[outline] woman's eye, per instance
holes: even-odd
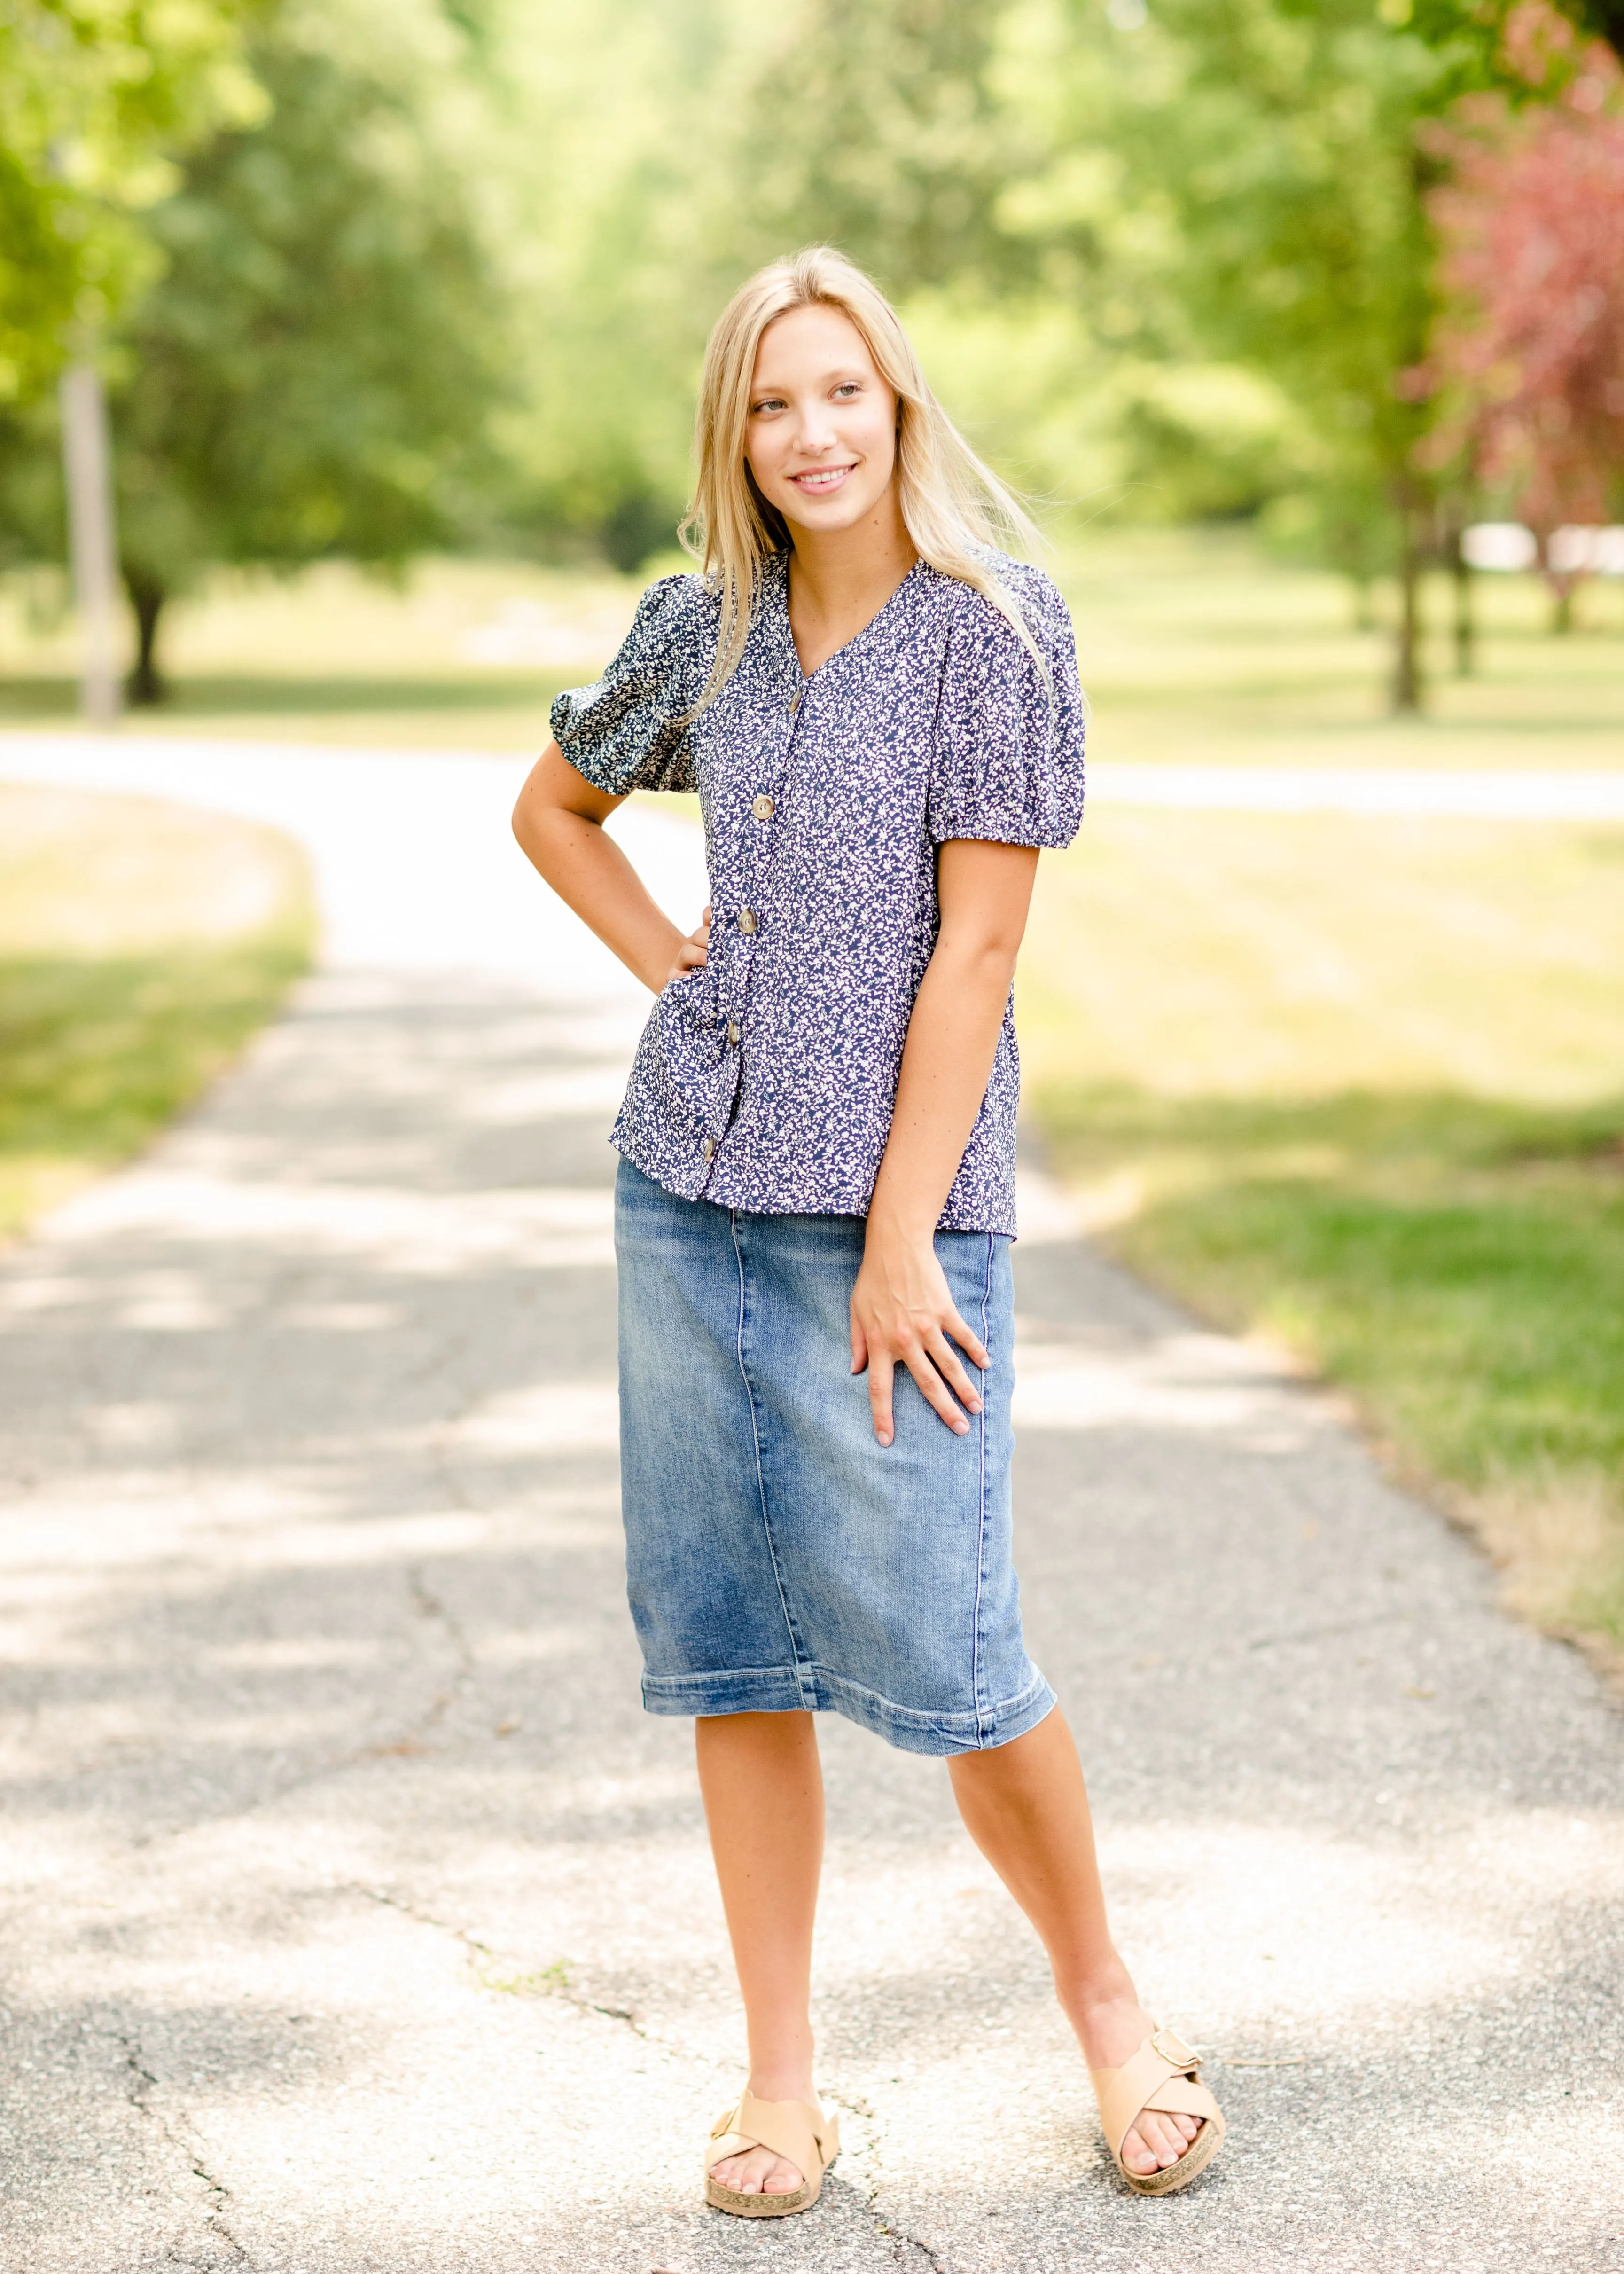
[[[843,382],[833,391],[838,397],[852,397],[861,391],[858,382]]]
[[[767,398],[752,406],[752,414],[756,415],[780,410],[785,407],[782,400],[778,398]]]

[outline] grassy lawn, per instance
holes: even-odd
[[[1070,854],[1044,862],[1020,988],[1028,1102],[1101,1239],[1125,1259],[1220,1322],[1264,1333],[1352,1392],[1398,1468],[1477,1527],[1505,1570],[1514,1601],[1545,1623],[1624,1642],[1624,829],[1100,810]]]
[[[1288,765],[1617,768],[1624,764],[1624,586],[1613,581],[1589,585],[1576,601],[1579,630],[1563,640],[1549,636],[1550,599],[1536,579],[1484,576],[1474,582],[1480,634],[1476,673],[1457,680],[1447,632],[1454,603],[1443,578],[1431,579],[1425,599],[1430,695],[1425,717],[1396,720],[1387,714],[1392,595],[1375,591],[1376,629],[1356,628],[1348,587],[1337,579],[1269,561],[1240,530],[1102,531],[1095,541],[1070,542],[1051,565],[1072,607],[1084,679],[1095,704],[1095,756],[1114,760]]]
[[[309,959],[314,927],[304,862],[294,847],[268,832],[148,801],[0,786],[0,1240],[94,1175],[133,1153],[199,1092],[272,1013]]]
[[[1386,715],[1387,636],[1355,627],[1348,589],[1339,579],[1270,561],[1244,531],[1100,530],[1059,543],[1049,562],[1073,605],[1084,674],[1097,705],[1096,756],[1110,759],[1290,764],[1618,766],[1624,764],[1624,588],[1613,582],[1581,592],[1578,633],[1561,642],[1548,636],[1549,599],[1534,580],[1480,577],[1481,670],[1468,682],[1452,678],[1446,630],[1451,602],[1440,579],[1428,593],[1434,698],[1425,719],[1396,722]],[[559,688],[591,680],[619,643],[647,574],[688,565],[675,553],[634,578],[503,562],[428,561],[399,591],[335,564],[289,582],[224,574],[165,621],[164,656],[175,682],[173,704],[132,720],[134,729],[418,747],[536,750],[545,739],[547,704]],[[0,576],[0,726],[73,723],[73,651],[66,628],[52,629],[47,586]],[[1392,606],[1379,590],[1378,619]]]

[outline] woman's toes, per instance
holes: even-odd
[[[712,2176],[719,2185],[733,2192],[745,2195],[791,2193],[801,2185],[801,2176],[794,2167],[766,2149],[755,2149],[727,2158],[712,2168]]]
[[[1141,2176],[1148,2176],[1160,2167],[1159,2157],[1145,2139],[1139,2126],[1131,2128],[1124,2137],[1122,2149],[1123,2158],[1128,2168]]]
[[[1139,2121],[1141,2134],[1156,2160],[1156,2167],[1163,2169],[1171,2167],[1189,2143],[1175,2120],[1154,2112],[1145,2112]]]

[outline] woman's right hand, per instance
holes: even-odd
[[[711,922],[711,908],[708,905],[703,911],[700,924],[679,946],[675,961],[667,974],[665,983],[668,985],[693,970],[705,966],[708,960],[708,941]]]

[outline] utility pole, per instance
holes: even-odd
[[[61,376],[60,391],[72,583],[81,628],[80,708],[86,719],[100,726],[112,725],[119,715],[121,691],[117,663],[117,576],[109,434],[105,398],[98,371],[87,358],[70,365]]]

